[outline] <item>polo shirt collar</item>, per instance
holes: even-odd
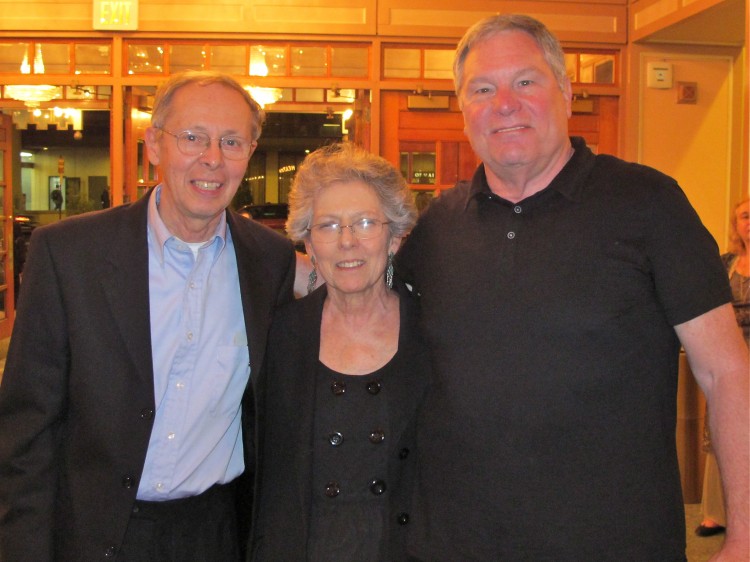
[[[569,137],[575,152],[562,169],[547,187],[541,191],[554,190],[572,201],[580,201],[586,186],[586,179],[590,173],[595,163],[595,156],[587,146],[584,139],[580,137]],[[473,177],[464,204],[465,209],[474,200],[487,199],[492,193],[487,181],[484,165],[480,164]]]

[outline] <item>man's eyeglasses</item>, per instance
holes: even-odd
[[[246,139],[238,136],[227,136],[216,139],[212,139],[208,134],[199,132],[183,131],[179,133],[172,133],[160,127],[161,131],[175,138],[177,142],[177,146],[181,153],[187,156],[199,156],[205,153],[209,148],[212,140],[217,140],[220,148],[224,157],[228,159],[237,160],[247,159],[251,153],[252,143]]]
[[[390,223],[390,221],[382,221],[375,219],[364,218],[347,225],[343,225],[333,222],[325,222],[313,225],[307,229],[311,234],[311,238],[315,241],[323,243],[329,243],[336,242],[345,228],[349,228],[353,236],[360,240],[364,240],[378,236],[381,233],[383,226]]]

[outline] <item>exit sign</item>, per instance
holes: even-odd
[[[138,26],[138,0],[93,0],[93,29],[100,30],[137,30]]]

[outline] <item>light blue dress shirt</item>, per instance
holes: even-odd
[[[160,501],[198,495],[216,483],[228,483],[242,473],[244,466],[241,427],[241,399],[250,375],[249,356],[234,247],[224,213],[212,237],[193,252],[189,245],[171,234],[159,216],[158,207],[161,185],[150,196],[148,215],[149,286],[156,414],[137,496],[141,500]]]

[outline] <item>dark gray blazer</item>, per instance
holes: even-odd
[[[259,395],[260,457],[256,485],[258,491],[250,550],[250,559],[256,562],[305,560],[311,505],[312,453],[316,366],[319,357],[322,308],[327,292],[324,284],[312,294],[288,305],[278,311],[271,329],[266,364],[256,383],[256,391]],[[408,527],[409,510],[415,467],[415,422],[418,408],[427,389],[430,373],[428,353],[419,335],[416,304],[403,288],[401,292],[399,351],[396,368],[397,384],[388,387],[391,434],[387,439],[390,457],[387,478],[389,501],[388,528],[389,562],[394,562],[405,559],[405,538]]]
[[[149,308],[147,229],[147,196],[132,204],[78,216],[36,229],[32,237],[0,395],[0,558],[3,562],[86,561],[111,558],[121,544],[132,509],[147,450],[155,410]],[[227,217],[236,252],[253,377],[262,365],[272,313],[276,307],[292,299],[295,262],[292,243],[273,231],[229,211]],[[243,402],[246,466],[253,468],[254,394],[249,384]]]

